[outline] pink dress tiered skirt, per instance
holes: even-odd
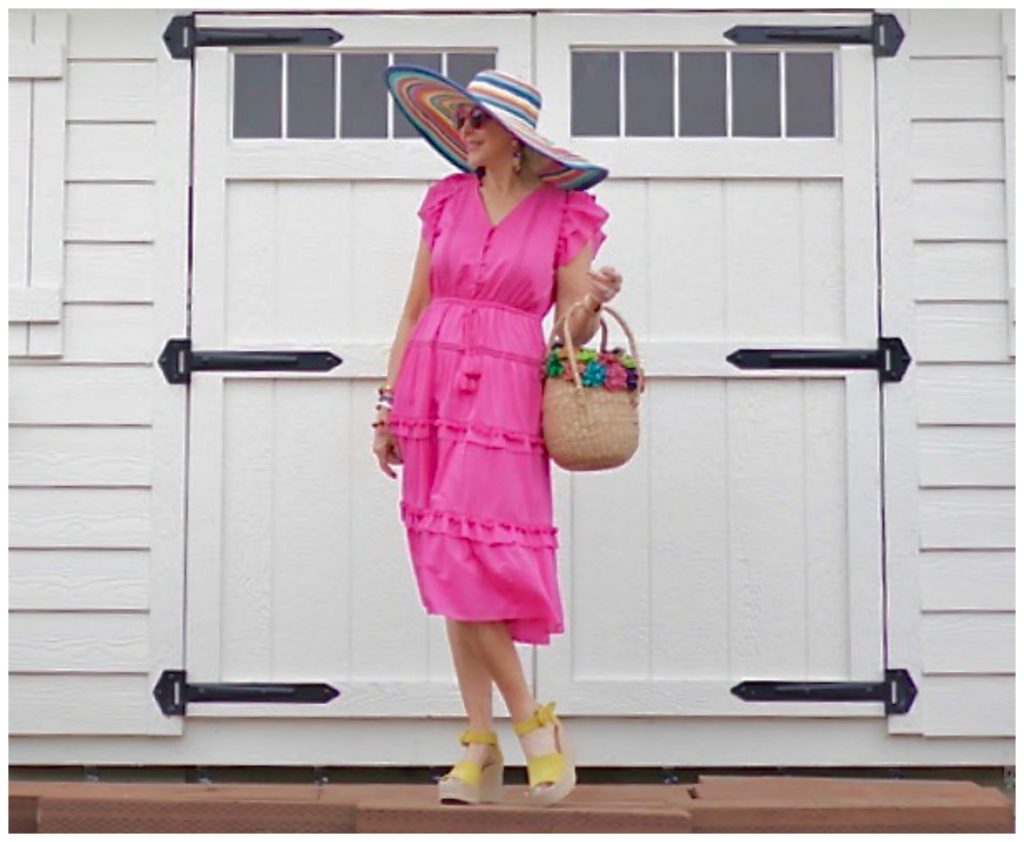
[[[557,268],[570,260],[588,240],[598,247],[605,238],[599,227],[609,215],[588,192],[566,192],[546,184],[525,197],[496,225],[489,220],[474,174],[458,172],[431,185],[420,209],[424,237],[431,246],[431,300],[409,336],[399,367],[390,425],[402,456],[400,511],[421,602],[428,612],[464,621],[504,621],[516,642],[543,644],[565,629],[556,558],[559,531],[553,522],[551,464],[542,436],[543,373],[547,347],[542,320],[555,301]]]

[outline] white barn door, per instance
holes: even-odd
[[[463,712],[442,618],[427,616],[420,604],[398,513],[399,481],[383,475],[371,451],[374,402],[409,283],[419,236],[418,206],[427,185],[453,171],[395,108],[382,79],[391,62],[428,65],[465,83],[481,68],[499,66],[529,75],[530,19],[524,15],[196,15],[199,28],[332,28],[344,37],[336,43],[197,48],[192,338],[194,351],[324,351],[342,359],[330,370],[206,370],[193,373],[190,392],[186,661],[189,683],[328,683],[342,694],[326,704],[224,703],[190,705],[189,716],[461,716]],[[520,650],[528,675],[532,670],[532,649]]]
[[[573,475],[556,468],[556,520],[561,526],[560,566],[568,620],[566,638],[538,651],[538,698],[559,701],[559,710],[571,716],[875,717],[885,715],[878,702],[749,702],[730,692],[742,680],[880,682],[883,678],[883,583],[880,493],[880,387],[878,371],[851,369],[740,369],[725,359],[738,348],[876,348],[878,343],[873,64],[871,45],[734,45],[723,33],[736,25],[867,25],[871,14],[709,13],[539,14],[536,50],[546,132],[611,169],[611,177],[593,190],[611,212],[608,243],[596,263],[616,265],[627,280],[616,304],[634,330],[650,381],[641,409],[642,445],[633,460],[621,470]],[[619,326],[609,318],[610,344],[625,344]]]

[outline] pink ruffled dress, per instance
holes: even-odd
[[[569,262],[587,242],[593,240],[595,255],[606,237],[601,228],[609,214],[590,193],[542,185],[524,198],[495,226],[487,215],[476,174],[458,171],[430,185],[419,211],[423,236],[431,247],[430,302],[411,332],[400,363],[390,424],[403,458],[400,509],[420,597],[427,612],[460,620],[505,621],[514,641],[548,645],[551,635],[565,630],[556,564],[558,531],[553,522],[550,461],[542,436],[543,373],[548,344],[541,321],[556,301],[557,267]]]

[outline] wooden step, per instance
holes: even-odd
[[[440,805],[433,784],[199,784],[9,781],[9,832],[177,832],[607,832],[944,832],[1014,832],[1014,804],[996,789],[967,781],[882,780],[826,777],[701,775],[696,784],[581,784],[561,803],[544,809],[522,804],[527,787],[510,783],[503,803],[488,805]]]
[[[968,781],[886,780],[800,776],[702,776],[695,789],[694,832],[799,832],[816,831],[862,833],[887,832],[937,832],[945,833],[976,832],[1014,832],[1014,805],[1000,790]]]

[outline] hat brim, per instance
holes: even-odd
[[[455,123],[455,116],[460,106],[478,105],[545,160],[537,176],[544,181],[565,190],[584,190],[607,178],[608,170],[587,160],[570,150],[561,147],[534,130],[530,124],[490,105],[453,81],[430,69],[415,65],[391,65],[385,69],[384,80],[396,103],[417,131],[444,157],[463,171],[472,171],[467,151]]]

